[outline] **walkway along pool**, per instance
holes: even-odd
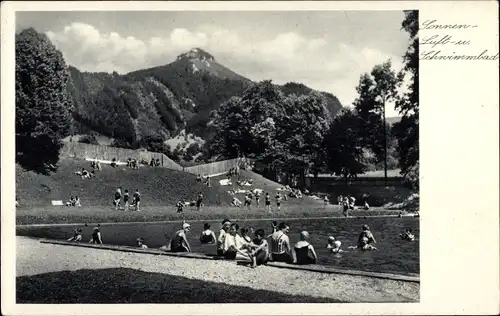
[[[347,269],[388,273],[409,274],[419,274],[419,219],[410,217],[397,218],[391,217],[369,217],[365,219],[352,218],[348,219],[295,219],[287,221],[292,229],[289,234],[292,245],[298,241],[300,231],[307,230],[310,234],[310,241],[314,246],[319,257],[318,264],[322,265]],[[180,229],[181,223],[136,223],[102,224],[101,229],[102,239],[105,244],[115,245],[134,246],[137,238],[142,237],[149,248],[158,248],[168,243],[168,239],[176,230]],[[64,240],[72,236],[75,227],[82,227],[84,242],[88,242],[94,224],[89,224],[86,228],[81,225],[73,225],[38,227],[21,226],[16,228],[17,235],[41,238]],[[364,252],[353,250],[347,250],[348,246],[355,245],[357,237],[363,224],[369,225],[377,241],[378,251],[370,252]],[[193,252],[208,254],[216,254],[215,245],[201,245],[198,239],[203,227],[203,222],[191,222],[192,228],[189,239]],[[342,248],[348,252],[341,254],[331,254],[325,248],[327,237],[331,235],[342,242]],[[262,228],[270,233],[270,221],[243,221],[238,221],[240,227]],[[418,238],[415,242],[408,242],[400,239],[399,234],[406,228],[411,228]],[[220,228],[220,222],[206,221],[212,225],[211,229],[217,233]]]

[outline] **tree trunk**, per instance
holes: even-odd
[[[387,139],[386,120],[386,104],[385,99],[384,97],[383,104],[383,125],[384,145],[384,175],[385,187],[387,187]]]

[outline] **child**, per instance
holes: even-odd
[[[325,195],[324,200],[324,204],[325,208],[329,203],[329,200],[327,195]]]
[[[73,241],[78,242],[82,240],[82,229],[80,228],[76,228],[74,231],[74,236],[68,239],[68,241]]]
[[[147,249],[148,247],[148,246],[144,244],[144,239],[141,237],[140,236],[137,240],[137,246],[143,249]]]
[[[209,228],[211,227],[210,224],[206,223],[204,225],[204,230],[202,231],[199,239],[202,244],[212,244],[216,242],[216,238],[215,233]]]
[[[258,192],[256,192],[255,196],[256,202],[256,206],[258,207],[260,203],[260,193]]]
[[[90,239],[89,243],[100,244],[104,243],[102,241],[100,230],[98,227],[94,227],[91,239]]]
[[[307,240],[309,237],[309,233],[306,231],[302,231],[300,234],[300,241],[296,243],[292,251],[293,258],[293,262],[297,264],[315,264],[317,259],[317,255],[314,248]]]

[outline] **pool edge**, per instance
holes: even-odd
[[[161,255],[166,256],[187,258],[192,259],[233,261],[219,257],[213,257],[206,255],[195,253],[176,253],[164,251],[160,249],[144,249],[126,246],[90,244],[91,243],[79,243],[66,241],[47,239],[39,239],[40,243],[57,245],[89,248],[116,251],[125,252],[140,253],[152,255]],[[420,283],[420,276],[415,276],[387,273],[383,273],[345,269],[341,269],[316,265],[314,266],[302,266],[276,262],[270,262],[266,265],[277,268],[299,270],[313,272],[333,274],[341,274],[390,280],[416,283]]]

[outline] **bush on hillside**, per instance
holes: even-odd
[[[100,145],[99,144],[95,136],[93,135],[84,135],[77,141],[80,143],[96,145]]]

